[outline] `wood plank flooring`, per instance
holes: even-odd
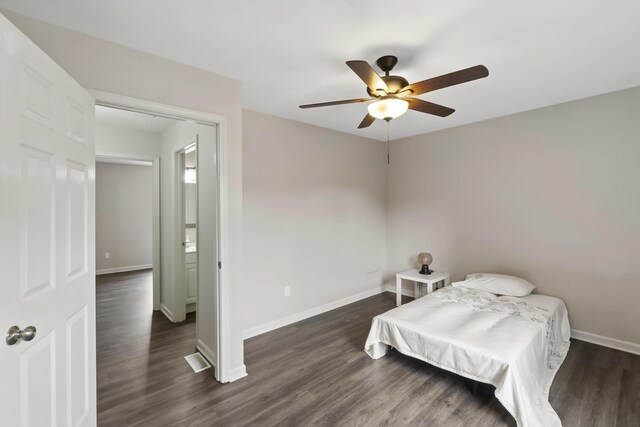
[[[216,382],[211,369],[195,375],[182,357],[193,352],[195,344],[195,316],[191,315],[182,324],[173,324],[158,312],[152,312],[150,270],[101,276],[97,278],[98,422],[102,426],[307,426],[311,425],[372,426],[381,425],[470,426],[514,426],[515,422],[493,395],[493,386],[481,385],[478,396],[472,395],[469,380],[394,352],[391,356],[374,361],[364,353],[363,347],[373,316],[394,307],[395,294],[384,293],[245,341],[245,362],[249,376],[234,383],[223,385]],[[640,426],[640,357],[573,339],[571,349],[552,386],[549,400],[567,426]]]

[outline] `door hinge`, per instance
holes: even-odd
[[[222,268],[222,264],[221,261],[218,261],[218,268],[221,269]]]

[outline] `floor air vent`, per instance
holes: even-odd
[[[211,368],[211,364],[198,352],[184,357],[185,359],[192,369],[196,373],[200,372],[209,368]]]

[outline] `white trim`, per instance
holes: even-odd
[[[161,303],[160,308],[161,312],[172,322],[175,323],[173,312],[165,305]]]
[[[246,367],[243,363],[241,366],[234,368],[229,370],[228,375],[228,381],[226,382],[232,382],[247,376]]]
[[[213,351],[205,344],[199,339],[197,339],[196,342],[196,348],[209,363],[215,368],[214,358],[215,356],[215,352]]]
[[[243,335],[243,339],[248,339],[262,334],[288,325],[326,312],[361,300],[385,292],[381,286],[367,291],[332,302],[292,315],[254,327],[244,330]]]
[[[102,275],[116,273],[133,271],[153,268],[153,264],[142,264],[144,265],[139,265],[120,267],[111,268],[96,270],[96,275]]]
[[[226,118],[221,118],[217,127],[217,149],[218,181],[218,207],[217,214],[218,218],[217,227],[218,245],[217,252],[220,265],[218,272],[218,288],[217,299],[218,303],[217,318],[218,331],[217,336],[217,359],[219,369],[216,369],[216,378],[222,382],[231,382],[246,375],[246,368],[244,375],[238,376],[238,368],[231,369],[228,365],[230,345],[230,314],[229,285],[230,281],[229,272],[230,259],[229,252],[229,225],[228,176],[228,154],[227,125]]]
[[[99,157],[96,154],[96,163],[103,163],[122,164],[126,165],[145,166],[152,166],[154,162],[143,160],[138,160],[123,158]]]
[[[153,284],[153,310],[156,311],[160,310],[161,294],[161,235],[160,220],[161,214],[160,197],[160,158],[156,156],[138,154],[107,152],[96,152],[96,161],[123,164],[135,164],[138,162],[151,165],[153,177],[152,190],[152,260],[153,276],[152,280]],[[99,102],[96,97],[96,106]]]
[[[229,240],[229,227],[228,222],[229,210],[227,182],[227,164],[228,160],[227,151],[227,117],[188,109],[101,91],[88,89],[96,100],[96,104],[134,111],[153,113],[175,119],[190,120],[206,124],[215,124],[218,132],[217,146],[218,174],[218,243],[219,247],[218,254],[219,261],[224,261],[223,268],[218,270],[218,305],[217,310],[218,316],[217,329],[217,357],[218,367],[215,371],[216,379],[221,382],[229,381],[227,362],[229,356],[230,340],[229,316],[230,308],[228,293],[229,281],[228,266],[230,262],[228,254]]]
[[[153,271],[153,310],[159,310],[161,301],[161,267],[162,263],[161,258],[161,197],[160,190],[161,186],[160,181],[161,180],[160,171],[161,166],[159,157],[155,157],[152,162],[152,172],[153,176],[152,193],[152,201],[153,205],[152,212],[152,251],[153,263],[155,267]]]
[[[640,355],[640,344],[630,342],[621,340],[573,329],[571,329],[571,337],[580,340],[603,346],[635,354]]]
[[[103,151],[96,151],[96,162],[114,163],[125,164],[130,164],[151,165],[155,160],[159,160],[159,156],[146,155],[140,154],[126,153]]]
[[[101,91],[89,89],[89,92],[96,98],[96,102],[103,106],[145,113],[155,113],[171,119],[196,121],[202,124],[215,124],[226,123],[226,118],[223,116],[159,103]]]
[[[401,290],[402,295],[407,296],[414,298],[415,298],[415,294],[414,290],[409,290],[402,288],[402,292]],[[396,285],[391,285],[387,284],[384,289],[385,291],[390,292],[394,294],[396,294]]]

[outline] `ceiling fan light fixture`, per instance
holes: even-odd
[[[390,55],[385,55],[377,60],[378,67],[384,72],[384,76],[380,76],[366,60],[352,60],[346,61],[346,65],[355,73],[366,86],[366,91],[369,97],[300,105],[302,109],[359,103],[370,103],[368,107],[368,113],[358,125],[358,129],[367,128],[378,119],[389,121],[402,115],[409,109],[422,113],[440,117],[446,117],[454,113],[454,109],[413,97],[422,94],[483,78],[489,75],[488,69],[483,65],[479,65],[409,84],[407,79],[399,75],[389,75],[397,62],[397,57]]]
[[[392,97],[386,97],[368,105],[368,111],[370,115],[378,119],[389,120],[396,118],[404,114],[408,109],[409,103],[405,100]]]

